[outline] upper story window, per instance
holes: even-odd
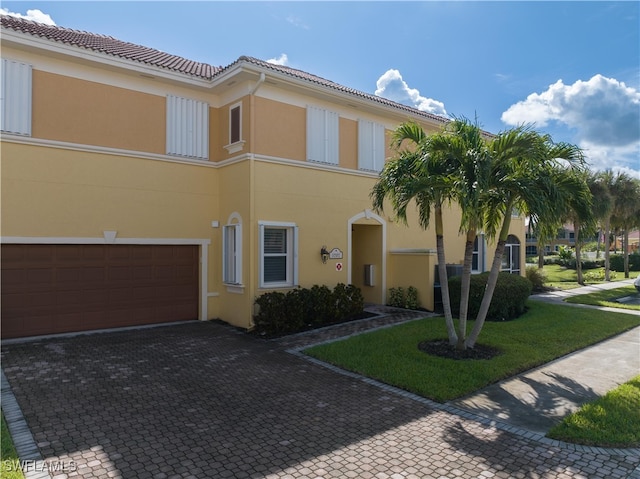
[[[339,114],[325,109],[309,106],[307,108],[307,160],[337,165],[339,164]]]
[[[297,284],[298,268],[298,227],[292,223],[259,222],[260,258],[260,287],[291,287]]]
[[[383,125],[367,120],[359,120],[358,125],[358,169],[365,170],[380,172],[383,168],[385,159],[385,129]]]
[[[2,59],[0,76],[1,81],[0,102],[0,130],[4,132],[31,136],[32,85],[32,69],[31,65],[26,64],[6,59]]]
[[[167,95],[167,154],[200,159],[208,159],[209,140],[208,136],[209,122],[209,108],[207,103],[191,99]]]
[[[240,102],[232,105],[229,109],[229,144],[225,146],[225,147],[230,154],[242,151],[245,142],[242,138],[243,133],[242,130],[242,103]]]
[[[240,141],[242,137],[241,124],[241,104],[238,104],[231,107],[229,116],[230,126],[230,144],[236,143]]]

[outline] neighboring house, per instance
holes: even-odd
[[[572,248],[575,247],[575,232],[572,224],[566,224],[561,228],[559,229],[557,235],[550,243],[545,245],[545,255],[553,251],[558,252],[561,246]],[[526,256],[536,256],[538,253],[538,240],[535,234],[528,231],[526,233]]]
[[[290,68],[243,56],[227,67],[214,67],[105,36],[1,16],[2,30],[2,184],[2,337],[24,336],[180,320],[218,318],[241,328],[251,328],[256,297],[269,290],[351,283],[361,288],[367,302],[385,303],[388,287],[415,285],[424,308],[434,309],[435,234],[420,229],[414,214],[406,227],[372,211],[369,194],[387,157],[391,156],[388,134],[404,120],[417,120],[429,133],[439,130],[447,120]],[[454,208],[446,214],[446,250],[449,263],[462,262],[465,238],[458,235],[460,213]],[[518,273],[523,260],[524,221],[515,217],[504,269]],[[473,266],[479,273],[491,264],[493,249],[480,235]],[[321,253],[323,247],[330,254],[324,263]]]

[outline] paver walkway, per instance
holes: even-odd
[[[480,417],[448,405],[439,405],[404,392],[328,368],[286,351],[306,342],[336,337],[336,329],[274,341],[263,341],[218,324],[195,322],[164,327],[56,338],[2,345],[2,366],[34,440],[37,452],[51,469],[49,477],[118,478],[367,478],[639,478],[640,451],[573,446],[543,439],[541,435]],[[416,313],[405,312],[347,326],[359,331],[371,324],[383,325],[416,317]],[[52,470],[66,465],[64,474]],[[26,478],[36,477],[38,472],[30,472]]]

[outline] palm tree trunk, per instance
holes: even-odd
[[[466,340],[466,330],[468,314],[468,309],[470,289],[470,281],[471,277],[474,243],[476,236],[476,229],[467,231],[466,238],[464,261],[461,280],[461,294],[458,327],[457,349],[461,350],[466,349],[465,338]]]
[[[501,270],[503,253],[505,249],[506,241],[508,237],[511,220],[511,204],[508,204],[499,237],[495,250],[494,258],[481,304],[473,329],[471,333],[466,340],[466,347],[473,348],[483,327],[489,308],[497,282],[499,274]]]
[[[605,232],[604,230],[605,238],[604,248],[605,262],[605,281],[610,281],[610,216],[607,216],[605,226]]]
[[[544,244],[539,236],[537,245],[538,253],[538,269],[541,270],[544,268]]]
[[[438,263],[438,267],[443,307],[449,342],[450,345],[456,345],[458,340],[453,322],[447,276],[443,234],[443,225],[442,210],[441,206],[435,206],[436,244]]]
[[[623,232],[623,246],[624,268],[624,275],[625,279],[629,278],[629,229],[625,228]]]
[[[574,236],[575,246],[576,268],[577,280],[578,284],[584,286],[584,281],[581,262],[581,248],[579,235],[579,231],[580,225],[579,221],[574,221]]]

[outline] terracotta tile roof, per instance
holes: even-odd
[[[0,15],[1,27],[8,29],[53,41],[91,50],[113,56],[210,80],[225,71],[241,63],[249,63],[262,68],[274,71],[344,93],[372,101],[440,122],[445,123],[450,121],[446,118],[420,111],[416,109],[375,95],[362,92],[339,84],[315,75],[289,67],[269,63],[252,57],[242,56],[233,63],[225,67],[218,67],[173,55],[154,49],[119,40],[109,36],[43,24],[7,15]]]
[[[122,58],[210,80],[222,68],[212,66],[208,64],[190,60],[154,49],[119,40],[109,36],[103,35],[43,24],[7,15],[0,15],[0,19],[2,27],[41,38],[95,51]]]

